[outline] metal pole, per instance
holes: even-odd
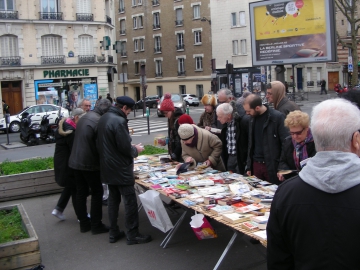
[[[146,113],[147,121],[148,133],[149,136],[150,132],[150,127],[149,120],[149,116],[150,110],[149,112],[149,107],[146,107]]]
[[[228,59],[226,62],[226,67],[227,81],[227,88],[229,88],[229,79],[228,66]]]
[[[6,127],[7,139],[7,145],[11,145],[9,141],[9,132],[8,128],[9,130],[10,115],[11,114],[6,113],[5,116]]]
[[[293,89],[294,99],[295,97],[295,79],[294,72],[295,64],[292,64],[292,74],[293,80],[292,78],[293,84]]]

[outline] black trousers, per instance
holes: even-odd
[[[103,190],[101,181],[100,176],[100,171],[90,171],[74,170],[75,177],[76,181],[76,186],[77,192],[76,197],[76,206],[78,214],[78,218],[80,221],[80,226],[85,226],[89,221],[87,214],[87,207],[86,203],[89,192],[89,186],[91,189],[91,208],[90,212],[91,218],[91,227],[93,228],[101,225],[102,221],[102,202]]]
[[[74,210],[77,216],[78,216],[78,214],[76,208],[77,200],[76,202],[76,197],[77,191],[75,183],[74,184],[73,186],[68,186],[64,188],[61,194],[55,209],[61,212],[63,212],[65,209],[70,199],[70,197],[72,198],[72,202]]]
[[[327,93],[327,91],[325,87],[321,87],[321,93],[320,94],[324,93],[322,92],[324,91],[326,95]]]
[[[125,226],[127,230],[127,237],[130,238],[135,237],[138,232],[139,223],[138,212],[138,207],[136,195],[135,191],[134,186],[128,186],[108,185],[109,190],[108,205],[108,212],[110,223],[110,234],[115,234],[119,231],[118,222],[118,218],[119,208],[121,201],[121,196],[123,197],[125,209]]]

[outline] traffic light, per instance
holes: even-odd
[[[226,68],[227,74],[232,74],[233,72],[233,64],[228,63],[227,65],[226,63]]]

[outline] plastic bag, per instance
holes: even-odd
[[[165,233],[166,232],[173,228],[173,225],[166,211],[162,201],[159,197],[160,193],[154,190],[149,190],[144,193],[139,195],[140,200],[149,219],[153,227],[158,228],[158,229]]]
[[[190,223],[191,227],[198,239],[198,240],[214,238],[217,238],[217,235],[213,228],[206,218],[203,214],[197,214],[191,217],[192,221]]]

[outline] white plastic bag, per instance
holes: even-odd
[[[149,219],[152,225],[160,230],[165,233],[174,227],[166,211],[162,201],[159,197],[160,193],[154,190],[149,190],[144,193],[139,195],[140,200]]]

